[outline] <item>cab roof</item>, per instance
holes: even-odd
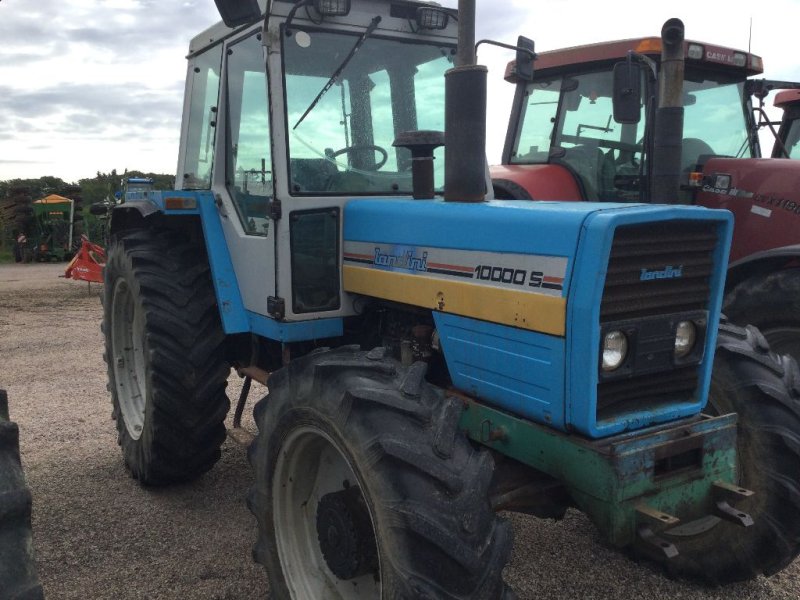
[[[660,37],[644,37],[598,43],[571,47],[538,53],[534,67],[537,74],[570,70],[576,66],[619,61],[625,59],[629,51],[647,55],[658,60],[661,53],[662,43]],[[764,72],[762,58],[749,52],[688,40],[684,43],[684,52],[687,62],[697,64],[706,64],[710,67],[733,72],[740,72],[744,78]],[[505,79],[516,84],[516,61],[511,61],[506,68]]]

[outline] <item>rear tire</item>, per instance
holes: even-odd
[[[254,409],[260,432],[248,453],[256,478],[247,503],[258,520],[259,534],[253,557],[266,568],[273,597],[285,600],[331,597],[330,589],[336,589],[342,599],[489,599],[514,597],[500,578],[511,549],[511,525],[495,516],[487,499],[494,463],[488,451],[474,448],[457,427],[462,405],[424,381],[426,365],[419,362],[408,368],[384,356],[381,348],[368,353],[349,347],[319,351],[297,360],[269,377],[270,392]]]
[[[720,327],[707,411],[712,414],[738,413],[737,454],[739,466],[739,485],[754,491],[756,495],[735,505],[752,516],[754,524],[747,529],[721,522],[693,538],[672,537],[680,554],[668,562],[668,570],[678,576],[718,584],[749,580],[761,574],[772,575],[789,565],[800,552],[800,371],[796,362],[789,356],[779,356],[771,352],[765,338],[753,327],[742,328],[723,322]]]
[[[41,600],[43,596],[42,588],[38,580],[35,567],[31,527],[32,495],[26,484],[21,465],[19,446],[19,431],[17,425],[9,420],[7,397],[5,390],[0,390],[0,596],[5,600]]]
[[[120,444],[126,464],[135,478],[145,485],[160,485],[194,479],[211,468],[220,457],[220,447],[226,436],[224,420],[230,405],[225,390],[230,369],[224,357],[223,347],[225,338],[221,325],[208,263],[203,246],[191,241],[188,235],[180,231],[141,229],[125,233],[111,242],[104,274],[104,330],[109,385]]]
[[[794,268],[752,277],[738,284],[726,297],[724,311],[730,320],[740,325],[751,324],[759,328],[774,352],[781,354],[790,354],[800,362],[800,269]]]

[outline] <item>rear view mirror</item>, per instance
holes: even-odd
[[[614,66],[613,75],[613,115],[615,122],[623,124],[634,124],[639,123],[641,116],[641,65],[630,60],[625,62],[618,63]]]
[[[519,36],[517,44],[516,61],[516,75],[518,79],[527,82],[532,82],[534,70],[534,60],[532,56],[534,49],[534,41],[523,36]]]

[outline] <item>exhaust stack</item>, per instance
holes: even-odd
[[[683,126],[684,36],[684,25],[681,20],[674,18],[665,22],[661,32],[662,48],[661,67],[659,73],[659,98],[656,112],[653,148],[653,161],[651,182],[651,202],[656,203],[677,203],[680,187]]]
[[[486,194],[485,165],[486,125],[487,67],[476,64],[475,41],[476,0],[459,0],[459,13],[458,48],[455,67],[445,73],[445,190],[444,201],[479,202],[484,201]]]

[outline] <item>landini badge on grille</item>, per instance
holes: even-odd
[[[682,269],[683,271],[683,265],[676,267],[670,266],[665,267],[663,270],[649,270],[645,268],[641,269],[640,277],[640,281],[647,281],[659,279],[675,279],[683,277]]]

